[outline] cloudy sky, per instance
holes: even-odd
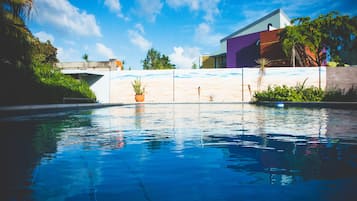
[[[125,68],[142,69],[142,61],[145,57],[148,49],[153,48],[169,56],[172,62],[179,68],[191,68],[193,63],[198,63],[198,55],[210,53],[219,50],[219,40],[240,28],[279,8],[283,9],[290,18],[305,16],[315,17],[333,10],[353,16],[357,16],[357,5],[355,0],[282,0],[257,1],[252,0],[115,0],[34,0],[35,5],[28,23],[30,30],[43,41],[50,40],[58,50],[58,58],[62,61],[82,61],[81,56],[87,52],[91,61],[103,61],[113,58],[125,61]]]

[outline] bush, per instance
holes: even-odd
[[[54,103],[58,103],[62,102],[64,96],[65,97],[86,98],[95,100],[96,98],[94,93],[90,90],[89,86],[86,82],[81,80],[77,80],[67,75],[62,74],[59,70],[52,67],[48,65],[41,65],[43,66],[38,66],[34,68],[36,80],[41,86],[42,92],[47,97],[45,97],[49,102]]]
[[[0,66],[2,70],[0,82],[0,90],[1,92],[0,105],[9,105],[32,104],[41,104],[62,103],[64,97],[88,98],[95,100],[95,95],[90,89],[87,83],[73,79],[69,76],[62,74],[59,70],[55,69],[49,65],[39,65],[31,68],[29,67],[20,67],[10,64],[0,63]]]
[[[357,88],[351,87],[346,93],[345,90],[338,89],[329,91],[326,92],[323,100],[326,101],[332,101],[349,102],[356,102],[357,100]]]
[[[256,92],[254,95],[255,100],[258,101],[282,101],[301,102],[316,101],[320,101],[322,100],[324,96],[324,91],[316,87],[310,86],[312,87],[304,87],[304,84],[300,85],[298,85],[294,87],[289,87],[285,85],[281,86],[277,86],[271,87],[270,85],[266,91]]]

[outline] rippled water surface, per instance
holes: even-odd
[[[1,181],[1,200],[46,200],[50,201],[71,200],[90,200],[94,201],[119,200],[146,200],[150,201],[163,200],[183,201],[196,200],[350,200],[356,200],[357,172],[357,111],[325,109],[282,109],[236,104],[152,104],[150,105],[135,105],[91,110],[6,118],[0,119]]]

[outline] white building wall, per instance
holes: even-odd
[[[289,20],[290,19],[287,19],[281,12],[280,14],[280,28],[285,28],[286,26],[290,26],[291,24]]]
[[[226,53],[227,51],[227,40],[225,40],[221,42],[220,45],[220,53]]]
[[[94,83],[90,86],[90,88],[95,94],[98,102],[101,103],[110,103],[110,98],[111,78],[110,78],[112,73],[118,71],[111,71],[91,70],[67,70],[69,69],[60,71],[64,74],[70,75],[77,74],[94,74],[102,76]]]
[[[98,102],[101,103],[110,103],[110,95],[111,81],[110,77],[112,72],[108,71],[108,72],[101,73],[104,75],[99,80],[90,86],[90,88],[95,94]]]
[[[280,17],[280,15],[278,14],[276,15],[274,15],[251,27],[233,36],[232,38],[235,37],[249,34],[263,31],[267,30],[267,27],[269,23],[272,24],[273,27],[277,28],[281,28]]]

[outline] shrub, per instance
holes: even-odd
[[[310,86],[312,87],[305,87],[303,83],[302,85],[298,84],[297,86],[293,87],[289,87],[285,85],[281,86],[277,86],[271,87],[270,85],[266,91],[256,92],[254,95],[255,100],[258,101],[285,101],[298,102],[317,101],[321,101],[323,98],[324,94],[323,90],[320,89],[316,87]]]
[[[349,102],[356,102],[357,100],[357,88],[356,88],[352,86],[346,93],[345,90],[338,89],[329,91],[326,92],[324,97],[323,100],[326,101],[332,101]]]
[[[69,76],[63,74],[58,70],[48,65],[40,65],[32,68],[26,67],[27,68],[17,67],[10,64],[0,63],[2,71],[0,82],[0,90],[1,92],[0,105],[39,104],[62,103],[64,97],[88,98],[95,100],[95,95],[90,89],[87,83],[83,81],[76,80]]]
[[[62,102],[63,97],[87,98],[95,100],[96,98],[94,93],[90,90],[89,86],[86,82],[81,80],[77,80],[67,75],[62,74],[59,70],[52,67],[48,65],[41,65],[43,66],[38,66],[34,68],[35,77],[37,81],[41,87],[42,94],[46,94],[45,99],[52,103],[58,103]]]

